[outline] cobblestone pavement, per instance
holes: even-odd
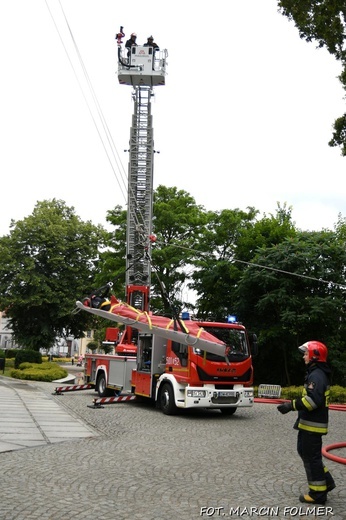
[[[91,407],[96,394],[91,390],[65,393],[61,396],[52,396],[56,385],[49,383],[33,383],[50,399],[96,432],[95,436],[32,447],[0,454],[0,520],[194,520],[200,518],[297,518],[346,520],[345,465],[325,459],[336,481],[338,487],[331,493],[326,506],[308,506],[298,503],[299,493],[308,491],[302,464],[296,452],[296,432],[292,429],[294,414],[280,415],[273,404],[256,403],[252,409],[238,409],[233,417],[224,416],[217,411],[185,411],[176,416],[166,416],[150,404],[131,401],[107,405],[100,409]],[[325,439],[325,445],[345,441],[345,412],[330,411],[330,433]],[[343,450],[332,452],[345,457]]]

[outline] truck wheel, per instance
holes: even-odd
[[[227,415],[230,416],[234,414],[236,412],[237,408],[238,407],[233,407],[229,408],[221,408],[220,410],[223,415]]]
[[[164,383],[161,390],[160,395],[160,407],[163,413],[167,415],[173,415],[177,412],[177,408],[175,404],[174,397],[174,392],[172,386],[168,383]]]
[[[114,396],[114,390],[110,389],[106,387],[106,381],[105,374],[101,374],[98,378],[97,383],[97,389],[99,397],[107,397]]]

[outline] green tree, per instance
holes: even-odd
[[[258,248],[272,246],[281,243],[285,238],[294,236],[296,233],[295,225],[292,221],[292,207],[287,207],[286,203],[282,205],[277,203],[276,213],[267,215],[265,213],[261,219],[249,222],[248,225],[242,227],[237,243],[235,261],[240,264],[246,265],[246,262],[252,260]]]
[[[330,231],[319,232],[297,232],[295,236],[287,238],[277,245],[260,248],[250,265],[245,270],[237,288],[236,295],[241,313],[247,325],[257,331],[261,348],[261,355],[255,362],[256,378],[262,378],[262,382],[274,382],[281,384],[298,384],[304,370],[297,347],[308,340],[315,339],[326,343],[330,350],[330,360],[334,370],[334,382],[341,382],[346,365],[342,363],[342,353],[345,348],[345,315],[344,302],[345,292],[344,285],[345,281],[344,268],[346,261],[345,241],[337,239],[337,233]],[[278,381],[272,381],[274,376]]]
[[[113,292],[121,299],[125,299],[125,289],[126,249],[126,235],[127,211],[121,208],[118,204],[113,210],[108,211],[106,219],[115,229],[107,234],[105,241],[105,248],[100,254],[100,261],[98,273],[96,274],[95,281],[96,288],[101,287],[111,281],[113,285]]]
[[[150,306],[152,311],[173,315],[168,300],[179,310],[188,303],[184,299],[184,292],[191,268],[191,263],[194,256],[193,248],[200,239],[206,219],[204,208],[197,205],[193,197],[186,192],[175,187],[168,187],[160,186],[154,191],[153,210],[153,231],[156,237],[152,250],[152,257],[153,265],[151,281],[151,293]],[[101,286],[109,281],[114,281],[113,291],[123,299],[125,283],[126,228],[127,211],[118,206],[114,210],[108,212],[107,219],[114,227],[114,231],[109,233],[107,241],[107,250],[101,254],[101,270],[97,277],[98,286]],[[167,299],[163,298],[161,290],[162,286]]]
[[[285,237],[294,235],[295,229],[291,219],[291,208],[278,205],[275,215],[263,216],[261,220],[256,220],[259,212],[254,208],[250,208],[245,212],[238,209],[232,210],[224,210],[208,214],[209,218],[200,246],[203,257],[196,261],[196,269],[193,275],[192,287],[198,292],[198,314],[202,317],[217,320],[224,320],[229,313],[236,314],[238,319],[243,320],[235,295],[235,290],[241,278],[243,271],[254,256],[259,247],[270,246],[281,242]]]
[[[234,306],[233,289],[239,278],[241,267],[234,263],[238,242],[243,229],[253,224],[258,211],[249,207],[247,212],[238,209],[232,210],[225,210],[207,213],[207,222],[196,248],[200,252],[195,261],[195,268],[190,286],[197,294],[197,300],[198,316],[203,319],[224,320],[227,314],[237,312]]]
[[[86,346],[88,350],[92,351],[93,354],[98,348],[99,347],[99,343],[96,341],[91,341],[89,342],[88,342]]]
[[[56,336],[66,337],[70,335],[80,338],[89,327],[90,315],[86,313],[73,313],[75,301],[91,291],[96,267],[98,262],[98,249],[103,240],[104,230],[87,222],[83,222],[74,214],[74,208],[67,207],[63,201],[53,199],[49,201],[38,202],[32,214],[20,221],[12,221],[9,235],[0,238],[0,308],[5,310],[15,337],[18,343],[25,347],[38,351],[41,347],[49,348],[54,344]]]
[[[152,254],[154,266],[154,272],[152,278],[152,295],[151,300],[152,308],[165,314],[171,315],[172,311],[166,299],[162,297],[161,285],[162,283],[168,299],[178,311],[184,308],[188,308],[187,284],[193,268],[192,264],[195,256],[195,247],[200,241],[204,234],[204,227],[206,223],[206,213],[203,207],[197,204],[194,198],[183,190],[179,190],[175,187],[167,187],[160,185],[154,193],[154,204],[153,208],[154,220],[154,233],[157,238]]]
[[[108,345],[104,344],[106,336],[106,332],[108,327],[115,327],[116,324],[112,321],[106,320],[102,318],[99,318],[96,324],[97,328],[94,332],[93,336],[94,340],[97,344],[103,350],[105,354],[110,354],[114,349],[114,344]],[[124,327],[120,324],[119,324],[119,329]]]
[[[344,0],[278,0],[279,11],[290,20],[293,20],[299,32],[300,37],[308,42],[316,42],[319,47],[325,47],[335,58],[341,62],[342,67],[342,71],[339,78],[344,89],[346,90],[346,48],[345,44],[346,30],[346,5]],[[346,113],[334,121],[334,129],[333,136],[329,143],[330,146],[341,146],[342,155],[346,156]]]

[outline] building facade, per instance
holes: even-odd
[[[8,318],[6,316],[5,312],[0,311],[0,348],[1,350],[5,350],[11,348],[19,348],[19,347],[15,342],[12,329],[10,327]]]
[[[77,339],[72,336],[68,336],[67,338],[56,338],[56,341],[54,345],[47,354],[59,355],[60,356],[77,357],[84,356],[87,351],[87,344],[91,341],[93,341],[93,330],[86,331],[84,338]],[[15,348],[21,348],[21,346],[16,343],[13,337],[13,332],[10,327],[8,318],[6,316],[5,312],[0,312],[0,349],[5,350]]]

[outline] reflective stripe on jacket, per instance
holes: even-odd
[[[329,376],[330,370],[328,366],[324,363],[314,363],[307,368],[302,397],[292,401],[293,409],[298,410],[298,418],[294,427],[301,430],[324,435],[328,433],[328,410],[330,390]]]

